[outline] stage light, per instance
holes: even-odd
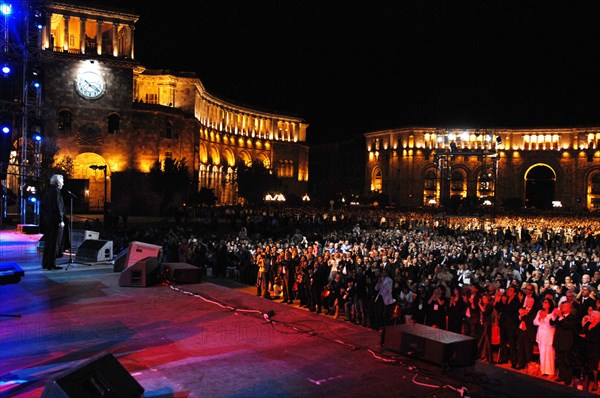
[[[35,27],[39,30],[41,30],[46,22],[45,20],[46,18],[44,12],[40,10],[35,10],[33,16],[33,22]]]
[[[0,131],[4,134],[10,134],[11,130],[10,126],[6,124],[2,124],[1,128],[0,126]]]
[[[40,87],[40,83],[36,81],[32,82],[32,84],[35,88],[39,88]]]
[[[3,65],[1,69],[2,73],[5,75],[7,75],[11,73],[11,67],[8,65]]]
[[[34,133],[32,137],[34,141],[39,142],[43,141],[42,140],[42,136],[38,133]]]
[[[35,204],[38,201],[37,196],[37,188],[33,185],[28,185],[27,187],[26,185],[25,194],[26,196],[28,201]]]
[[[12,4],[10,4],[2,2],[1,4],[0,2],[0,13],[1,13],[6,16],[11,14],[12,12]]]

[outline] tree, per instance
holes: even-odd
[[[193,203],[202,205],[213,206],[217,203],[217,198],[215,194],[213,189],[211,188],[202,187],[199,191],[194,193]]]
[[[72,157],[67,155],[59,161],[56,160],[56,156],[61,149],[56,144],[55,139],[50,137],[45,137],[42,142],[41,147],[40,177],[40,181],[43,185],[47,183],[53,174],[62,174],[66,180],[72,177],[74,169],[74,161]]]
[[[389,204],[389,199],[388,195],[381,192],[371,192],[371,193],[367,199],[368,203],[372,206],[381,207],[383,207]]]
[[[54,163],[54,170],[58,173],[62,174],[67,178],[71,178],[73,174],[74,166],[74,161],[72,157],[68,155],[59,161]]]
[[[282,186],[282,181],[272,174],[271,170],[265,167],[264,163],[256,159],[250,167],[243,162],[238,162],[237,167],[236,179],[238,190],[238,195],[245,199],[252,205],[261,204],[266,194],[280,190]]]
[[[171,158],[166,158],[163,162],[157,161],[154,163],[149,173],[151,187],[160,198],[161,202],[160,207],[160,215],[166,215],[171,209],[171,207],[175,201],[182,202],[187,197],[188,189],[190,182],[190,174],[185,158],[179,160]]]

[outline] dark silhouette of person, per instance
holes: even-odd
[[[519,309],[519,325],[516,331],[517,357],[517,364],[515,369],[525,369],[532,360],[533,352],[533,346],[536,339],[537,331],[537,326],[534,325],[534,321],[538,308],[535,297],[534,295],[529,293],[524,300],[523,307]],[[534,288],[530,285],[526,287],[527,292],[532,292]]]
[[[576,316],[572,311],[572,304],[565,300],[559,307],[555,309],[550,320],[550,325],[555,326],[555,334],[553,344],[556,354],[556,360],[559,377],[556,382],[564,382],[565,385],[570,385],[572,381],[576,357],[574,351],[576,337],[578,333],[578,320]]]
[[[519,324],[519,310],[521,307],[521,303],[518,297],[516,287],[510,285],[506,290],[505,294],[501,296],[500,301],[495,302],[495,307],[499,314],[499,322],[501,338],[499,357],[498,364],[506,363],[510,358],[511,363],[511,367],[515,368],[518,362],[516,344],[517,331]]]
[[[63,176],[59,174],[51,175],[49,186],[44,193],[40,202],[40,228],[43,235],[44,247],[42,265],[43,269],[50,270],[63,269],[55,265],[56,258],[62,257],[62,243],[65,225],[64,220],[64,204],[61,192],[64,182]]]
[[[293,288],[293,284],[295,280],[295,265],[292,259],[292,253],[287,249],[284,254],[284,258],[281,263],[281,276],[283,284],[283,298],[282,302],[288,304],[293,304],[294,297]]]

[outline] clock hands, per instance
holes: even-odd
[[[90,87],[94,90],[99,90],[101,89],[100,85],[94,83],[90,83],[89,81],[84,79],[84,82]]]
[[[87,99],[94,99],[99,97],[103,94],[105,87],[105,83],[100,75],[93,72],[83,72],[78,75],[76,82],[76,88],[83,97]]]

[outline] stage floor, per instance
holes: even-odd
[[[71,264],[67,270],[41,271],[41,254],[37,249],[38,235],[26,235],[4,230],[0,232],[0,264],[14,262],[26,272],[18,283],[0,285],[0,313],[5,316],[0,317],[0,397],[40,397],[50,379],[61,380],[66,375],[91,367],[98,355],[110,353],[143,388],[145,397],[458,397],[542,397],[593,396],[541,378],[528,376],[523,372],[477,362],[471,366],[443,369],[436,364],[382,350],[380,333],[339,319],[312,313],[295,305],[285,305],[256,296],[254,288],[231,281],[209,278],[194,284],[173,285],[167,283],[144,287],[119,287],[119,275],[110,264],[89,265]]]

